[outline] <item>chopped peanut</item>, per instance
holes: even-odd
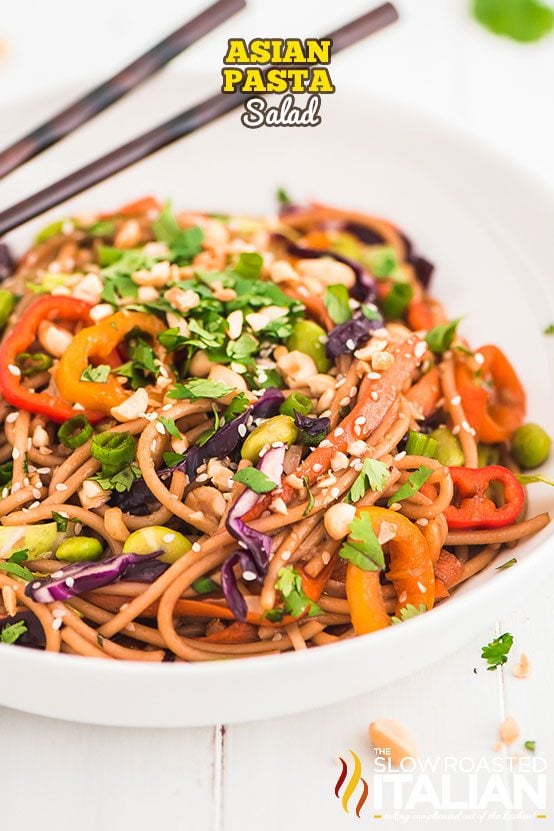
[[[369,737],[374,747],[389,750],[392,763],[397,766],[406,758],[417,758],[418,754],[417,746],[413,738],[405,728],[395,720],[385,718],[371,723],[369,727]]]

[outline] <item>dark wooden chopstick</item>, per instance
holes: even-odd
[[[137,138],[105,155],[31,196],[0,212],[0,237],[4,234],[75,195],[125,169],[162,148],[210,123],[241,105],[253,95],[243,93],[227,94],[218,93]],[[398,19],[398,14],[392,3],[386,3],[323,37],[333,39],[332,54],[337,53],[394,22]]]
[[[57,114],[0,152],[0,179],[4,176],[57,142],[119,100],[157,72],[178,55],[237,12],[245,7],[245,0],[218,0],[216,2],[172,33],[112,77],[90,91]]]

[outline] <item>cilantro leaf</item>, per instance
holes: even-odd
[[[504,633],[482,648],[481,657],[486,660],[489,665],[486,669],[491,670],[496,670],[498,666],[501,666],[506,663],[508,654],[513,644],[513,636],[509,633]]]
[[[114,490],[119,493],[129,491],[136,480],[141,478],[142,475],[139,467],[134,464],[130,464],[109,476],[101,474],[90,478],[98,483],[103,490]]]
[[[549,485],[554,487],[554,480],[548,478],[537,474],[515,474],[516,478],[520,484],[525,485],[536,483],[540,483]]]
[[[56,511],[52,511],[52,519],[56,522],[57,532],[64,532],[67,530],[69,519]]]
[[[347,501],[355,503],[361,499],[369,488],[374,491],[382,491],[388,479],[390,474],[389,470],[385,464],[377,460],[366,458],[362,464],[362,468],[358,476],[352,485],[346,497]]]
[[[432,475],[433,471],[425,466],[421,466],[417,470],[410,474],[407,481],[389,498],[388,507],[394,504],[410,497],[417,493],[430,476]]]
[[[404,607],[400,609],[400,617],[393,616],[391,619],[393,624],[397,624],[405,621],[421,614],[427,611],[427,606],[422,603],[417,607],[412,604],[408,604]]]
[[[277,581],[275,587],[282,595],[284,602],[284,612],[296,618],[301,616],[308,607],[308,618],[322,613],[322,609],[306,595],[303,589],[301,575],[291,566],[287,566],[279,569]]]
[[[276,190],[276,195],[278,203],[281,207],[287,207],[293,204],[291,199],[286,190],[280,187]]]
[[[212,405],[214,420],[212,427],[208,429],[200,435],[196,441],[196,444],[201,447],[205,445],[209,439],[213,437],[218,430],[220,426],[220,418],[219,413],[216,406]]]
[[[536,749],[536,741],[534,740],[528,740],[524,742],[524,748],[534,753]]]
[[[171,209],[171,204],[168,200],[152,226],[156,239],[167,244],[170,249],[170,259],[181,265],[188,264],[201,250],[204,233],[197,225],[186,229],[181,228]]]
[[[536,41],[551,32],[554,26],[554,11],[537,0],[474,0],[473,7],[473,13],[478,22],[494,34],[506,36],[520,42],[531,42]]]
[[[179,383],[168,394],[169,398],[180,399],[198,399],[203,398],[218,399],[234,391],[233,388],[227,386],[220,382],[197,378],[189,380],[186,384]]]
[[[413,296],[413,289],[409,283],[402,282],[394,283],[381,305],[382,311],[385,317],[390,320],[395,320],[401,318]]]
[[[385,566],[383,550],[373,529],[371,520],[367,513],[362,512],[360,516],[356,516],[349,525],[349,535],[346,542],[344,542],[339,552],[340,557],[348,560],[364,571],[375,571],[382,570]]]
[[[174,420],[175,419],[169,419],[161,415],[158,416],[158,421],[160,421],[165,428],[169,434],[175,438],[181,438],[181,434]]]
[[[7,644],[13,644],[24,634],[28,631],[25,621],[21,620],[13,624],[8,624],[3,627],[0,633],[0,642]]]
[[[186,459],[185,454],[173,452],[174,451],[168,451],[163,454],[164,462],[166,466],[172,468],[182,463]]]
[[[14,562],[9,562],[0,561],[0,570],[4,571],[13,577],[17,577],[26,581],[30,581],[33,579],[33,575],[29,569]]]
[[[258,494],[264,494],[272,491],[279,486],[262,471],[252,467],[247,467],[236,472],[231,479],[244,485]]]
[[[244,392],[239,392],[232,400],[226,409],[223,414],[223,418],[226,424],[227,423],[243,413],[248,408],[248,399]]]
[[[245,361],[257,351],[259,346],[258,341],[251,335],[244,333],[236,341],[230,340],[227,345],[226,350],[227,355],[234,361],[241,362]]]
[[[447,324],[436,326],[427,333],[425,340],[431,351],[436,354],[441,354],[449,349],[456,333],[457,328],[462,318],[458,318]]]
[[[27,560],[29,551],[28,549],[23,549],[13,553],[8,559],[7,562],[12,563],[16,563],[14,564],[20,565]]]
[[[352,316],[349,303],[349,296],[348,289],[342,284],[328,286],[325,291],[324,298],[324,303],[332,322],[338,325],[350,320]]]
[[[101,364],[97,366],[93,366],[89,364],[80,376],[80,381],[87,381],[99,383],[105,383],[107,380],[111,371],[111,367],[109,365]]]
[[[547,325],[543,331],[544,335],[550,335],[554,334],[554,323],[551,323]]]
[[[398,267],[398,262],[394,248],[387,246],[375,246],[367,249],[364,253],[364,262],[369,268],[372,274],[378,279],[384,279],[392,276]]]

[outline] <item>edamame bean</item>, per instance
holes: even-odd
[[[69,562],[94,561],[99,559],[103,551],[103,545],[98,539],[81,536],[75,536],[63,540],[58,547],[55,555],[57,559]]]
[[[6,324],[11,313],[15,305],[16,298],[12,292],[0,288],[0,329]]]
[[[442,464],[446,466],[460,466],[464,465],[464,455],[458,438],[446,427],[439,427],[430,433],[430,437],[437,442],[437,448],[435,452],[435,458]]]
[[[548,459],[552,442],[549,436],[542,427],[533,423],[529,423],[518,428],[514,433],[512,437],[511,450],[513,458],[520,467],[524,469],[531,469],[539,467]]]
[[[291,445],[296,440],[298,433],[294,420],[290,416],[280,415],[269,419],[251,432],[244,442],[241,452],[242,457],[253,462],[257,461],[260,453],[265,446],[270,446],[276,442],[280,442]]]
[[[326,333],[323,328],[314,322],[309,320],[299,320],[295,325],[291,335],[288,339],[287,346],[290,351],[297,350],[310,356],[313,360],[319,373],[324,373],[329,369],[330,363],[326,355],[325,350]]]
[[[148,526],[135,531],[128,537],[123,546],[123,553],[133,553],[141,555],[146,555],[158,550],[164,552],[156,559],[171,564],[188,552],[191,548],[191,543],[182,533],[163,526]]]

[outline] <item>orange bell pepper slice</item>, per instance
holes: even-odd
[[[56,383],[59,391],[64,400],[80,404],[86,408],[108,414],[112,407],[119,405],[130,395],[130,391],[125,389],[114,376],[109,376],[106,382],[81,381],[81,376],[93,358],[99,363],[106,362],[118,345],[134,328],[148,334],[153,338],[164,329],[162,322],[153,316],[139,312],[120,311],[104,319],[95,325],[83,329],[74,336],[70,345],[60,360],[56,373]]]
[[[423,603],[429,611],[433,607],[435,598],[435,575],[429,548],[425,537],[415,524],[399,513],[388,509],[373,506],[359,508],[358,513],[366,513],[371,520],[374,532],[379,535],[382,523],[386,522],[395,529],[395,536],[389,542],[390,556],[390,568],[387,576],[393,583],[398,599],[396,607],[396,615],[400,614],[401,609],[411,603],[417,607]],[[379,581],[379,571],[364,571],[349,562],[347,570],[346,590],[353,626],[356,634],[363,634],[383,628],[391,623],[386,612]]]
[[[511,435],[523,422],[526,411],[526,393],[515,370],[503,352],[496,345],[486,345],[477,350],[483,357],[480,377],[472,372],[466,363],[459,363],[456,368],[456,382],[467,420],[475,430],[478,438],[485,443],[495,443],[507,441]]]
[[[432,367],[429,371],[424,374],[419,381],[410,388],[406,395],[406,397],[422,414],[426,418],[435,412],[441,395],[441,388],[439,374],[437,367]]]

